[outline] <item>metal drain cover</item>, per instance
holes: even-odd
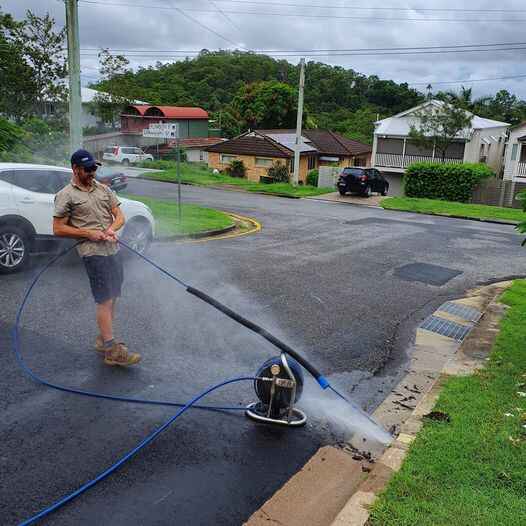
[[[446,302],[437,310],[441,311],[446,312],[453,315],[470,322],[478,322],[483,314],[476,309],[465,305],[453,302]]]
[[[394,273],[396,276],[406,281],[416,281],[436,286],[441,286],[462,273],[462,271],[426,263],[413,263],[397,268]]]
[[[465,326],[437,316],[431,315],[421,324],[420,328],[432,332],[451,338],[461,343],[473,327],[471,326]]]

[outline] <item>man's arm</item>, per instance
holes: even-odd
[[[125,219],[124,215],[121,210],[119,204],[115,204],[112,208],[111,212],[114,218],[114,220],[112,224],[105,232],[108,237],[111,241],[117,242],[116,232],[123,227],[125,223]]]
[[[108,240],[108,235],[103,231],[79,228],[68,225],[68,217],[53,217],[53,232],[55,236],[74,238],[84,238],[93,241],[103,241]]]

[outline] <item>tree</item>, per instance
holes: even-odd
[[[124,107],[130,104],[132,100],[130,96],[131,85],[129,77],[130,71],[128,68],[129,64],[129,60],[123,55],[112,55],[108,49],[102,49],[98,55],[100,62],[100,72],[102,79],[99,85],[103,92],[96,94],[91,105],[91,111],[100,118],[103,122],[108,124],[114,128]]]
[[[48,14],[42,17],[37,16],[28,10],[24,21],[16,25],[11,31],[13,41],[24,57],[26,62],[32,70],[32,80],[36,87],[36,95],[37,111],[43,114],[46,103],[65,102],[67,91],[65,84],[65,79],[67,75],[66,58],[64,50],[65,44],[65,28],[55,30],[55,20]]]
[[[296,123],[297,97],[295,90],[290,85],[274,81],[264,81],[243,86],[233,101],[232,106],[239,117],[243,127],[251,129],[264,128],[294,128]]]
[[[5,14],[0,11],[0,76],[2,87],[0,91],[0,113],[19,121],[25,116],[30,114],[33,109],[33,104],[37,94],[37,86],[33,76],[33,71],[27,62],[23,52],[23,47],[14,38],[12,33],[23,24],[14,20],[9,14]]]
[[[443,103],[440,107],[429,105],[425,106],[416,116],[419,122],[419,126],[412,125],[410,131],[409,136],[414,144],[428,148],[434,147],[441,155],[442,162],[444,162],[446,157],[446,152],[451,143],[457,138],[458,134],[470,126],[474,116],[463,109],[447,103]]]

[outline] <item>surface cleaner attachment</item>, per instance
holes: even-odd
[[[259,402],[255,402],[249,405],[246,410],[246,416],[258,422],[297,427],[306,424],[306,415],[300,410],[293,406],[299,399],[303,389],[303,374],[300,365],[283,353],[279,356],[270,359],[261,366],[256,375],[254,386]]]

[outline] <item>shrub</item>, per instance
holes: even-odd
[[[174,147],[161,156],[163,160],[175,161],[174,162],[177,160],[177,149],[178,148]],[[186,162],[187,160],[187,155],[185,149],[181,147],[180,150],[180,162]]]
[[[306,184],[312,186],[317,187],[318,185],[318,181],[319,173],[318,169],[314,169],[310,171],[309,171],[307,175]]]
[[[272,178],[274,182],[279,183],[289,183],[289,174],[287,166],[283,162],[275,161],[272,166],[267,170],[268,177]]]
[[[244,178],[246,174],[246,169],[244,165],[243,161],[238,160],[236,159],[231,162],[225,169],[226,172],[229,176],[239,178]]]
[[[473,189],[484,179],[495,175],[489,167],[484,164],[438,164],[425,162],[411,164],[407,169],[404,178],[404,188],[406,196],[413,197],[445,200],[450,201],[468,202],[472,196]]]

